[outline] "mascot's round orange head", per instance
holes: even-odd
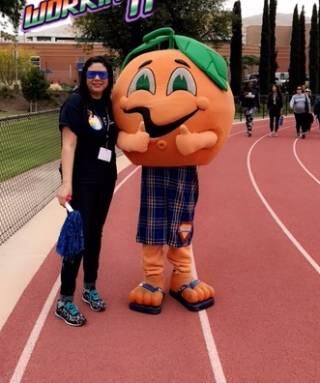
[[[224,143],[230,131],[234,114],[234,106],[233,97],[227,82],[227,67],[224,59],[213,50],[195,40],[182,36],[175,35],[171,28],[163,28],[144,36],[144,44],[130,53],[125,60],[122,71],[113,90],[113,102],[114,116],[119,129],[131,138],[139,131],[144,130],[150,137],[146,148],[143,152],[132,150],[124,152],[133,163],[148,166],[179,166],[207,164],[218,152]],[[165,42],[169,42],[169,49],[154,50]]]

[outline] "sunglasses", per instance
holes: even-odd
[[[101,80],[107,80],[108,78],[108,72],[106,71],[87,71],[86,78],[90,80],[95,79],[97,77]]]

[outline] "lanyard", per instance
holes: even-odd
[[[100,123],[101,128],[97,129],[96,127],[96,129],[89,123],[89,124],[93,129],[98,130],[102,129],[103,126],[106,130],[106,137],[105,135],[106,140],[105,147],[108,148],[109,141],[110,135],[110,126],[115,123],[114,122],[110,120],[110,117],[108,112],[106,108],[105,109],[105,115],[101,116],[97,111],[93,104],[91,109],[87,108],[87,110],[88,118],[97,119],[101,122]],[[102,122],[102,127],[101,125]]]

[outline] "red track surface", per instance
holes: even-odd
[[[319,234],[320,168],[318,160],[320,133],[315,126],[307,139],[296,142],[296,152],[303,165],[313,174],[315,180],[302,168],[294,154],[294,134],[293,121],[288,119],[277,138],[265,137],[252,148],[253,144],[268,132],[267,121],[255,123],[253,138],[244,137],[243,125],[236,125],[229,141],[217,159],[208,166],[200,169],[200,199],[196,214],[196,230],[193,245],[197,270],[200,278],[214,285],[217,292],[216,306],[206,311],[224,372],[217,372],[214,360],[210,359],[198,314],[187,311],[167,296],[161,316],[149,316],[129,311],[127,307],[127,293],[141,280],[140,247],[135,244],[135,237],[139,192],[139,171],[126,181],[116,194],[105,229],[98,289],[108,299],[108,310],[104,313],[92,313],[80,300],[81,275],[78,280],[77,302],[89,321],[84,328],[70,328],[53,316],[52,306],[41,331],[23,375],[22,382],[137,383],[208,383],[315,383],[320,382],[320,274]],[[0,383],[9,382],[36,321],[59,273],[59,258],[51,252],[27,288],[0,334]],[[250,169],[258,188],[278,219],[277,223],[259,197],[248,174]],[[296,246],[279,226],[280,220],[296,242]],[[131,167],[120,175],[119,182],[132,171]],[[306,254],[314,259],[312,266],[306,258]]]

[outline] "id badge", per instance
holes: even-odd
[[[98,155],[98,159],[106,162],[110,162],[112,157],[112,151],[104,147],[100,147],[99,153]]]

